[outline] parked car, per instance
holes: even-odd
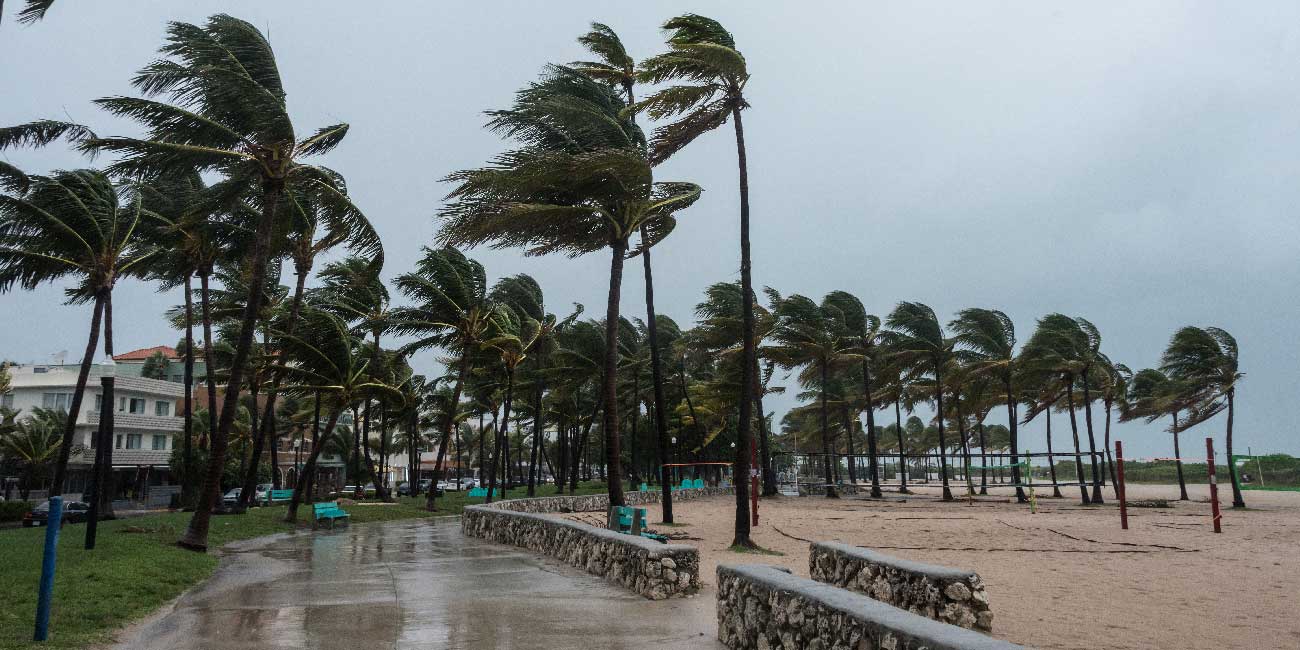
[[[475,479],[466,477],[466,478],[447,480],[443,485],[443,489],[453,491],[469,490],[477,487],[477,483]]]
[[[64,504],[62,515],[62,523],[80,523],[88,521],[90,504],[79,501],[73,501]],[[50,503],[46,501],[24,515],[22,522],[23,527],[43,526],[49,524],[49,513]]]
[[[411,496],[411,484],[408,482],[401,482],[397,488],[397,496]],[[432,479],[419,479],[419,489],[420,493],[426,493],[432,483]]]
[[[254,497],[254,501],[261,503],[266,501],[268,494],[273,488],[273,484],[269,483],[257,484]]]
[[[345,485],[343,489],[339,493],[340,495],[347,496],[355,494],[357,490],[357,485]],[[365,495],[372,496],[376,494],[376,490],[373,483],[367,483],[363,489]]]
[[[224,495],[222,499],[223,505],[228,507],[237,505],[240,496],[242,492],[242,488],[233,488]]]

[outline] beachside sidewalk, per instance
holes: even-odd
[[[355,526],[334,531],[280,535],[226,546],[220,567],[211,579],[180,598],[172,608],[122,632],[115,648],[136,650],[185,647],[218,650],[313,648],[477,649],[482,648],[718,648],[714,602],[704,597],[650,602],[576,569],[517,549],[462,537],[458,517]]]

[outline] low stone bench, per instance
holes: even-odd
[[[465,535],[524,548],[550,556],[616,583],[648,599],[657,600],[694,594],[700,588],[698,551],[694,546],[665,544],[571,521],[543,516],[547,513],[608,511],[608,495],[595,495],[563,496],[509,500],[466,507],[462,515],[462,529]],[[683,500],[735,493],[732,488],[700,488],[674,492],[674,500]],[[657,503],[661,495],[659,491],[627,492],[624,498],[629,505]]]
[[[991,630],[993,617],[983,583],[979,575],[970,571],[920,563],[893,557],[867,549],[834,542],[813,542],[810,547],[810,575],[814,580],[854,591],[880,601],[931,619],[966,628]]]
[[[763,565],[721,565],[717,571],[718,595],[717,608],[719,641],[733,650],[851,649],[856,650],[1015,650],[1022,647],[966,629],[942,623],[902,610],[861,594],[793,575],[779,568]]]

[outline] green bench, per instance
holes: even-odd
[[[674,486],[672,490],[698,489],[706,487],[703,479],[683,479],[680,486]]]
[[[336,521],[340,520],[347,521],[350,515],[338,507],[338,502],[324,502],[313,504],[314,521],[313,528],[322,520],[328,520],[332,530]]]
[[[647,483],[642,482],[639,486],[638,489],[643,492],[649,491],[649,487],[648,487]]]
[[[293,497],[294,490],[290,489],[274,490],[267,490],[266,505],[272,505],[273,502],[278,501],[290,501]]]
[[[609,528],[620,533],[639,536],[664,543],[668,543],[665,536],[644,532],[646,525],[646,509],[626,506],[616,506],[610,508],[609,517]]]

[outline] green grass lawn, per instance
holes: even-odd
[[[57,648],[79,648],[108,639],[110,632],[146,615],[208,577],[217,566],[217,554],[199,554],[179,548],[173,544],[190,520],[190,513],[172,512],[100,523],[95,551],[84,551],[85,524],[69,524],[61,530],[49,642],[42,644],[31,643],[45,528],[0,530],[0,594],[0,649],[44,647]],[[212,550],[233,541],[292,531],[282,520],[286,506],[252,508],[246,515],[214,516],[209,541]],[[424,497],[400,498],[397,505],[368,505],[346,506],[352,526],[374,522],[460,514],[468,501],[463,492],[449,492],[438,500],[438,513],[424,511]],[[600,482],[580,485],[579,494],[601,493],[606,489]],[[309,509],[299,509],[299,528],[310,530]],[[538,496],[553,496],[556,486],[540,486]],[[520,488],[508,492],[510,498],[524,497],[527,490]]]

